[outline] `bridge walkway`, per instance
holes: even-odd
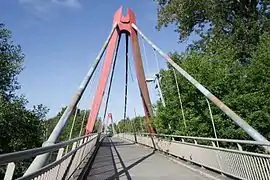
[[[117,179],[122,179],[120,180],[129,179],[127,180],[136,179],[144,180],[149,179],[158,179],[162,180],[166,179],[175,180],[183,179],[196,180],[204,180],[208,179],[208,178],[199,173],[192,170],[178,163],[172,161],[167,158],[159,153],[150,148],[144,147],[115,137],[111,138],[106,137],[100,147],[85,179],[90,180]]]

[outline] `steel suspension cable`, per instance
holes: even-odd
[[[134,82],[133,74],[132,74],[130,61],[128,61],[129,67],[129,71],[130,77],[132,82]]]
[[[148,58],[146,52],[145,43],[143,38],[142,37],[142,42],[144,54],[145,62],[146,70],[146,74],[149,74],[150,72],[148,61]]]
[[[221,110],[229,117],[240,127],[249,135],[256,141],[269,143],[269,141],[256,130],[227,106],[207,89],[196,80],[183,69],[178,65],[166,54],[160,49],[142,33],[142,31],[133,23],[132,22],[132,26],[142,37],[144,39],[163,57],[184,77],[185,78],[193,85],[205,96],[210,100]],[[267,152],[270,152],[270,148],[268,147],[264,147]]]
[[[124,97],[124,112],[123,116],[124,122],[128,119],[126,119],[127,113],[126,114],[127,109],[127,105],[128,91],[128,61],[129,63],[128,58],[128,36],[126,33],[125,49],[125,90],[124,94],[125,92]],[[126,127],[124,128],[128,129],[126,123],[125,124]]]
[[[125,93],[124,108],[124,120],[127,121],[127,108],[128,92],[128,82],[129,66],[128,51],[128,34],[126,34],[125,53],[126,62],[125,63]],[[132,122],[133,121],[129,120],[130,121],[125,124],[129,124],[130,128],[130,131],[132,131],[132,128],[134,133],[135,133],[132,123]]]
[[[70,131],[68,140],[70,140],[72,136],[75,123],[77,116],[78,111],[78,107],[77,105],[75,112],[75,114],[73,118],[71,129]]]
[[[128,94],[127,90],[128,92],[127,86],[128,88],[128,38],[126,34],[126,43],[125,56],[126,60],[124,61],[126,61],[125,66],[125,90],[124,94],[125,92],[124,97],[124,114],[123,116],[125,121],[126,119],[127,103],[127,92]]]
[[[159,74],[160,70],[158,60],[158,55],[157,57],[156,52],[154,48],[153,49],[154,55],[158,70],[158,74],[157,72],[155,79],[156,85],[158,89],[161,102],[163,107],[165,108],[166,106],[165,99],[163,95],[162,88],[160,82],[160,72]],[[171,128],[172,130],[171,125],[169,121],[168,126],[169,130],[171,130]],[[169,89],[166,83],[165,84],[165,88],[168,89]]]
[[[84,124],[86,117],[86,112],[87,112],[85,108],[84,113],[81,124],[80,131],[78,137],[80,137],[81,136],[84,125]]]
[[[174,78],[176,83],[178,96],[179,101],[182,114],[183,121],[185,129],[186,128],[187,128],[185,117],[184,110],[183,111],[183,106],[181,96],[178,82],[176,73],[174,68],[173,67]]]
[[[75,114],[73,118],[72,125],[70,131],[68,140],[70,140],[72,136],[73,131],[76,119],[78,111],[78,107],[77,105],[75,112]],[[66,148],[65,152],[67,153],[69,149],[69,144]]]
[[[146,51],[145,42],[143,41],[145,41],[142,37],[141,40],[142,38],[142,43],[144,54],[146,69],[146,76],[150,76],[149,75],[151,76],[148,62],[148,57]],[[162,98],[163,99],[163,96],[161,91],[160,88],[159,81],[157,85],[160,91],[160,94]],[[150,97],[151,99],[151,95],[153,98],[153,91],[149,91]],[[153,109],[153,105],[151,103],[151,105]],[[163,105],[164,103],[164,102],[162,99]]]
[[[121,37],[121,34],[118,38],[116,48],[115,54],[114,56],[112,69],[110,78],[109,85],[107,93],[107,95],[106,99],[104,112],[103,117],[103,122],[107,123],[104,121],[106,121],[106,117],[108,105],[109,100],[110,96],[111,88],[114,75],[115,68],[116,64],[116,61],[118,53],[119,46]],[[106,124],[105,125],[106,127]]]
[[[211,120],[214,133],[216,140],[217,138],[217,134],[214,121],[211,108],[209,100],[205,97],[208,107]],[[219,148],[219,144],[217,140],[217,145]]]
[[[160,71],[160,66],[157,56],[156,51],[153,47],[152,49],[154,53],[156,63],[158,71],[159,73]]]
[[[163,107],[166,107],[165,99],[164,98],[160,83],[160,72],[159,74],[160,70],[159,64],[158,62],[158,58],[156,54],[156,51],[153,49],[155,60],[157,64],[158,72],[155,76],[156,76],[155,79],[157,87],[158,87],[159,93]]]

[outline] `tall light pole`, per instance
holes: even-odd
[[[157,88],[158,88],[159,93],[163,107],[167,106],[166,105],[165,102],[161,88],[160,84],[159,80],[160,82],[160,75],[159,74],[155,74],[155,77],[153,78],[148,78],[147,77],[146,82],[154,82],[155,83]]]
[[[160,84],[160,74],[157,73],[153,78],[146,78],[146,82],[153,82],[155,83],[157,88],[158,88],[158,90],[160,97],[163,107],[166,107],[165,100],[163,96],[163,95]],[[171,130],[171,126],[170,123],[168,124],[169,130]]]

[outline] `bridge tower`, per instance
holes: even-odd
[[[116,48],[120,40],[121,35],[124,34],[126,35],[126,58],[128,58],[127,52],[128,50],[128,38],[130,38],[132,46],[133,57],[136,71],[138,84],[145,114],[145,119],[146,123],[149,133],[154,134],[154,131],[149,122],[149,118],[153,115],[153,111],[149,94],[146,82],[145,76],[139,44],[138,39],[137,32],[132,26],[132,24],[136,24],[136,20],[135,15],[129,7],[127,13],[126,17],[122,13],[122,7],[115,12],[113,21],[113,25],[117,26],[114,31],[108,45],[104,63],[102,68],[100,77],[98,85],[92,106],[91,111],[89,115],[86,127],[86,134],[91,133],[93,130],[94,126],[101,104],[104,94],[107,82],[110,72],[112,68],[112,64],[114,56],[117,52],[116,53]]]

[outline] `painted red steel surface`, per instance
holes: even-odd
[[[114,33],[110,41],[108,46],[104,64],[103,65],[101,74],[97,90],[88,119],[86,129],[86,133],[92,133],[94,126],[99,110],[102,100],[111,68],[113,58],[116,45],[116,41],[121,33],[128,33],[131,38],[132,48],[134,59],[135,66],[137,74],[137,78],[144,109],[145,114],[145,118],[148,130],[152,134],[154,134],[154,131],[149,122],[149,116],[153,116],[153,112],[150,98],[146,82],[145,77],[139,45],[137,33],[132,27],[132,23],[136,24],[135,15],[129,7],[128,10],[127,16],[122,16],[122,7],[115,12],[113,23],[117,23],[118,29]]]
[[[94,99],[90,113],[88,119],[86,127],[86,133],[92,133],[94,126],[100,107],[103,97],[107,82],[108,78],[111,68],[114,52],[116,45],[117,39],[119,35],[117,30],[115,30],[109,43],[107,49],[107,51],[104,63],[102,69],[98,85]]]

